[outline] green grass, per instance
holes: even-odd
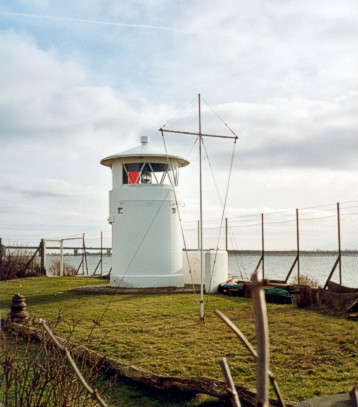
[[[236,384],[255,388],[255,363],[246,349],[236,337],[215,315],[213,311],[218,308],[239,327],[253,344],[255,343],[255,329],[250,300],[243,298],[212,295],[206,298],[206,314],[205,323],[199,323],[199,296],[194,294],[126,295],[114,295],[73,294],[70,290],[76,286],[107,284],[103,279],[78,277],[60,278],[38,277],[0,282],[0,308],[2,319],[7,314],[12,294],[18,292],[25,295],[28,308],[34,318],[42,318],[53,324],[58,321],[55,330],[58,335],[65,336],[74,329],[72,340],[87,344],[100,352],[120,359],[129,364],[163,375],[196,376],[207,376],[223,380],[218,360],[226,355]],[[343,319],[321,312],[296,308],[289,305],[268,304],[268,311],[271,351],[271,369],[276,377],[284,397],[292,401],[305,399],[313,396],[346,392],[358,376],[358,326],[356,322]],[[169,405],[164,402],[160,404],[146,404],[141,401],[142,406]],[[137,397],[143,397],[132,392]]]

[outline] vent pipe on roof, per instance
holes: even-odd
[[[141,136],[141,142],[142,144],[146,144],[150,142],[148,141],[150,141],[148,136]]]

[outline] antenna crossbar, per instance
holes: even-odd
[[[199,137],[199,173],[200,209],[200,236],[199,240],[200,252],[200,270],[201,268],[200,277],[200,321],[204,321],[205,312],[204,307],[204,298],[203,300],[204,291],[203,276],[204,278],[203,257],[203,220],[202,197],[202,154],[201,150],[202,146],[202,137],[210,137],[217,138],[234,139],[235,145],[239,137],[235,133],[230,130],[234,136],[218,135],[202,133],[201,128],[201,98],[199,93],[198,98],[198,113],[199,125],[198,132],[194,132],[174,130],[164,129],[163,127],[159,129],[164,139],[164,132],[188,135],[193,135]]]
[[[210,137],[225,138],[229,139],[233,139],[237,140],[238,138],[238,136],[231,136],[219,135],[209,134],[198,132],[192,132],[184,131],[172,130],[160,128],[159,131],[164,132],[182,134],[189,135],[193,135]]]

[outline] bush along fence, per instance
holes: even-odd
[[[111,254],[111,248],[103,246],[102,232],[99,247],[87,247],[84,233],[79,237],[74,237],[58,239],[41,239],[39,246],[11,245],[4,245],[0,237],[0,280],[33,276],[38,275],[67,276],[65,275],[105,275],[111,273],[111,267],[104,264],[104,258]],[[78,245],[66,245],[66,242],[77,240]]]
[[[46,275],[45,252],[45,241],[43,238],[38,246],[5,246],[2,244],[2,240],[0,237],[0,280],[5,280],[14,278],[29,277],[39,275]],[[40,263],[38,260],[40,257]]]

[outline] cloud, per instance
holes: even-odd
[[[46,15],[33,14],[29,13],[9,12],[0,12],[4,16],[19,18],[41,20],[43,21],[46,20],[50,22],[65,23],[90,25],[122,28],[126,28],[144,30],[154,30],[174,32],[181,32],[181,30],[167,26],[144,24],[133,24],[114,21],[110,21],[89,19],[70,17],[66,16]]]
[[[100,158],[127,149],[138,143],[140,135],[155,132],[158,137],[159,118],[171,116],[174,110],[169,106],[148,104],[144,101],[136,107],[129,103],[124,95],[109,86],[93,85],[90,72],[74,60],[61,58],[56,49],[42,50],[28,37],[10,31],[0,33],[0,59],[7,62],[0,69],[0,125],[0,157],[2,177],[0,187],[2,198],[0,221],[4,235],[18,233],[14,229],[15,225],[45,224],[42,230],[51,235],[58,234],[52,228],[66,225],[76,231],[108,228],[107,221],[108,193],[111,181],[110,171],[99,164]]]
[[[251,101],[259,99],[266,101],[279,96],[301,95],[311,99],[335,97],[350,84],[357,85],[358,60],[354,50],[358,47],[357,18],[357,8],[353,1],[332,9],[338,9],[336,16],[324,2],[317,2],[314,7],[289,3],[277,5],[273,2],[239,2],[231,1],[223,7],[216,2],[208,4],[196,3],[187,9],[182,23],[186,31],[193,33],[184,46],[179,46],[183,38],[179,35],[175,36],[175,55],[169,52],[163,63],[162,68],[165,72],[166,87],[177,94],[181,93],[180,89],[195,89],[218,101],[230,100]],[[178,76],[186,79],[176,86]],[[189,79],[184,73],[190,72]],[[214,87],[207,84],[215,83]]]
[[[0,33],[0,150],[2,204],[0,208],[0,221],[11,232],[12,225],[67,225],[71,230],[106,226],[108,191],[111,187],[111,172],[98,164],[101,158],[137,145],[141,135],[149,135],[156,146],[163,148],[159,127],[167,122],[167,128],[194,131],[198,129],[197,93],[202,93],[202,128],[204,132],[231,135],[224,122],[238,135],[230,196],[230,210],[270,207],[287,207],[328,202],[354,197],[357,193],[354,177],[358,165],[354,155],[357,150],[358,62],[357,8],[354,0],[328,6],[324,1],[293,3],[229,1],[224,8],[220,2],[179,2],[175,7],[162,0],[140,3],[106,2],[91,0],[90,7],[65,1],[53,6],[41,1],[15,9],[4,5],[0,17],[4,28]],[[169,151],[189,159],[191,163],[180,175],[183,199],[187,202],[185,216],[195,218],[197,209],[198,145],[194,136],[165,135]],[[205,139],[205,145],[222,197],[224,195],[233,145],[231,141]],[[209,168],[204,154],[205,205],[214,216],[220,207]],[[54,234],[53,229],[43,228],[43,232]]]
[[[17,194],[26,198],[41,199],[39,200],[48,199],[73,199],[82,197],[84,191],[80,191],[78,187],[63,180],[51,179],[47,179],[35,180],[30,184],[23,179],[25,178],[16,177],[12,177],[11,182],[7,181],[0,183],[0,189],[2,193],[13,194]]]
[[[239,137],[236,148],[235,167],[237,171],[275,171],[294,170],[303,172],[317,170],[333,170],[340,172],[357,171],[357,161],[354,156],[358,148],[358,141],[356,135],[358,124],[356,113],[358,106],[358,92],[350,92],[328,102],[319,100],[314,101],[303,98],[279,99],[269,104],[255,103],[237,103],[214,106],[220,117],[224,117]],[[228,172],[228,168],[234,144],[229,140],[216,141],[208,138],[204,140],[208,155],[215,170],[223,174]],[[216,116],[206,109],[202,117],[206,129],[212,129],[211,133],[232,135],[218,120]],[[196,161],[196,150],[194,150],[193,161]],[[176,123],[170,124],[170,128],[176,128]],[[179,135],[175,141],[178,144]],[[180,147],[175,145],[176,150]]]
[[[0,142],[12,143],[16,138],[47,141],[49,149],[59,137],[63,144],[71,142],[72,147],[90,144],[95,140],[99,141],[108,137],[108,144],[119,138],[125,139],[141,133],[143,129],[150,127],[156,130],[160,122],[160,117],[166,117],[173,114],[173,109],[169,106],[151,104],[144,100],[135,106],[128,102],[128,96],[109,86],[96,86],[92,83],[94,74],[75,61],[69,59],[63,60],[53,48],[47,51],[40,50],[32,40],[12,32],[2,32],[0,36],[0,58],[6,62],[0,69],[0,111],[1,123]]]
[[[7,63],[1,65],[0,72],[0,86],[2,90],[0,98],[1,132],[1,139],[8,138],[9,134],[13,137],[29,136],[29,132],[34,131],[34,135],[39,135],[48,129],[52,124],[51,104],[55,100],[57,95],[76,86],[80,86],[86,80],[86,74],[79,66],[71,62],[61,62],[52,50],[45,52],[38,49],[34,43],[26,37],[20,36],[10,31],[0,33],[0,58]]]

